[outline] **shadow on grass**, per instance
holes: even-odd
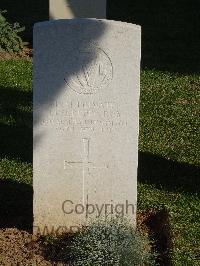
[[[0,180],[0,228],[5,228],[14,227],[23,230],[32,231],[33,215],[33,206],[32,208],[33,195],[32,186],[20,183],[7,179]]]
[[[15,89],[6,87],[0,87],[0,100],[1,98],[0,113],[1,117],[0,124],[0,158],[5,158],[3,157],[19,159],[28,163],[32,162],[32,110],[32,93],[30,92],[23,91],[19,89]]]
[[[200,1],[196,0],[177,0],[173,1],[147,0],[122,0],[108,0],[107,12],[109,19],[119,20],[141,25],[142,27],[142,68],[155,68],[159,70],[164,70],[172,72],[187,73],[199,73],[200,71],[200,21],[199,17]]]
[[[189,192],[195,193],[200,191],[200,168],[196,166],[184,163],[179,163],[175,161],[165,159],[165,158],[151,154],[152,153],[139,152],[138,173],[138,181],[144,183],[156,185],[156,187],[161,188],[172,191]]]

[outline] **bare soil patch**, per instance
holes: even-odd
[[[148,211],[150,212],[140,212],[137,217],[137,223],[138,229],[148,235],[153,241],[153,245],[152,247],[153,251],[157,253],[157,261],[158,265],[166,266],[170,266],[172,265],[170,256],[170,252],[172,248],[172,239],[169,221],[169,214],[167,210],[164,209],[159,211],[153,210]]]
[[[18,53],[9,53],[4,51],[0,51],[0,60],[16,59],[21,58],[21,59],[24,58],[31,58],[33,53],[33,50],[29,47],[24,47],[22,51]]]
[[[4,266],[23,265],[31,265],[31,266],[35,265],[39,265],[44,266],[53,265],[52,263],[44,259],[42,255],[43,251],[38,241],[34,241],[32,235],[24,231],[21,231],[17,229],[3,229],[1,230],[0,231],[0,265]]]
[[[68,265],[66,260],[67,254],[62,252],[63,247],[66,247],[66,243],[70,237],[66,235],[62,236],[55,241],[49,242],[43,237],[37,238],[31,234],[25,231],[14,228],[7,228],[5,229],[0,229],[0,265],[5,266],[21,265],[26,266],[30,265],[33,266],[50,266],[48,265],[66,266]],[[170,260],[169,254],[171,246],[171,242],[168,217],[168,213],[164,210],[158,212],[154,210],[147,212],[142,212],[138,213],[138,229],[142,232],[147,235],[153,240],[150,248],[158,253],[158,265],[168,266],[171,265]]]

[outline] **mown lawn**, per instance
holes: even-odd
[[[155,70],[143,70],[141,77],[140,127],[140,143],[138,176],[139,182],[138,207],[139,211],[153,209],[162,209],[166,208],[169,212],[170,227],[172,239],[171,259],[174,265],[199,265],[199,249],[198,244],[200,240],[200,201],[198,192],[199,186],[199,170],[197,166],[200,160],[199,145],[199,122],[198,118],[199,106],[198,98],[200,79],[199,75],[179,74]],[[32,62],[28,60],[11,60],[7,61],[0,61],[0,165],[0,227],[14,226],[27,229],[31,227],[32,219],[32,190],[31,186],[32,180]]]
[[[153,70],[146,70],[142,72],[141,87],[140,120],[140,132],[139,175],[139,201],[138,205],[139,209],[159,208],[165,208],[169,210],[169,217],[173,240],[172,259],[175,265],[199,265],[200,221],[200,200],[199,196],[200,182],[200,170],[197,166],[200,161],[200,147],[199,143],[200,123],[198,118],[200,102],[200,77],[197,75],[188,75],[174,74]]]

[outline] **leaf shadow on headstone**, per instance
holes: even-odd
[[[32,205],[33,197],[33,190],[31,186],[26,184],[16,182],[9,179],[0,179],[0,203],[1,201],[0,208],[0,228],[6,228],[13,227],[24,230],[27,230],[31,232],[32,228],[33,218],[33,209]]]
[[[195,193],[199,192],[200,186],[200,178],[199,180],[200,172],[200,167],[192,165],[185,163],[180,163],[172,160],[168,160],[162,157],[145,152],[139,152],[138,169],[138,181],[145,183],[154,185],[158,188],[166,189],[168,191],[175,191]]]
[[[123,1],[119,0],[107,0],[107,15],[108,19],[119,20],[141,25],[142,29],[142,68],[156,69],[158,70],[183,73],[199,73],[200,71],[200,21],[199,17],[200,1],[192,0],[191,1],[185,0],[165,1],[155,0],[151,1],[147,0],[127,0]]]
[[[48,69],[44,63],[40,70],[39,74],[33,62],[33,65],[37,74],[33,75],[36,79],[42,77],[43,83],[42,89],[37,93],[35,93],[34,100],[37,110],[41,110],[34,116],[33,124],[35,128],[40,123],[43,116],[43,111],[45,112],[57,104],[56,101],[63,90],[67,93],[70,88],[68,84],[69,78],[78,76],[97,57],[96,51],[94,48],[92,53],[91,53],[80,62],[78,55],[76,64],[72,62],[72,55],[74,55],[74,51],[83,51],[90,50],[90,46],[98,47],[98,41],[103,35],[106,30],[107,25],[102,20],[101,24],[94,20],[88,19],[75,19],[73,20],[66,20],[67,26],[65,26],[63,21],[58,20],[47,22],[46,26],[41,27],[44,32],[39,41],[37,39],[34,44],[35,55],[36,54],[38,45],[41,45],[43,53],[39,59],[39,55],[36,59],[42,61],[45,57],[45,63],[49,64]],[[65,42],[72,42],[71,50],[65,50]],[[81,33],[81,27],[86,27],[85,34]],[[45,135],[38,136],[36,135],[35,137],[41,140]],[[48,47],[51,40],[51,51],[49,54]],[[68,40],[67,37],[69,32],[72,33]],[[37,143],[39,145],[40,141],[34,144],[33,150],[35,148]],[[49,30],[50,38],[47,38],[48,34]],[[66,68],[62,67],[66,65]],[[86,33],[90,32],[90,34]]]
[[[32,100],[32,93],[20,89],[16,89],[8,87],[0,87],[0,100],[1,98],[0,113],[2,118],[0,124],[0,158],[4,158],[19,159],[22,161],[30,163],[32,162]]]

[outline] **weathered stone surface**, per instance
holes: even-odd
[[[75,17],[82,18],[106,18],[106,0],[49,0],[49,13],[50,19],[64,19],[77,18]]]
[[[119,22],[91,19],[73,19],[38,23],[34,27],[34,152],[33,160],[34,166],[34,231],[43,233],[46,225],[49,231],[58,229],[69,230],[86,222],[91,218],[121,214],[129,217],[134,224],[137,198],[138,129],[139,111],[140,57],[141,37],[140,26]]]

